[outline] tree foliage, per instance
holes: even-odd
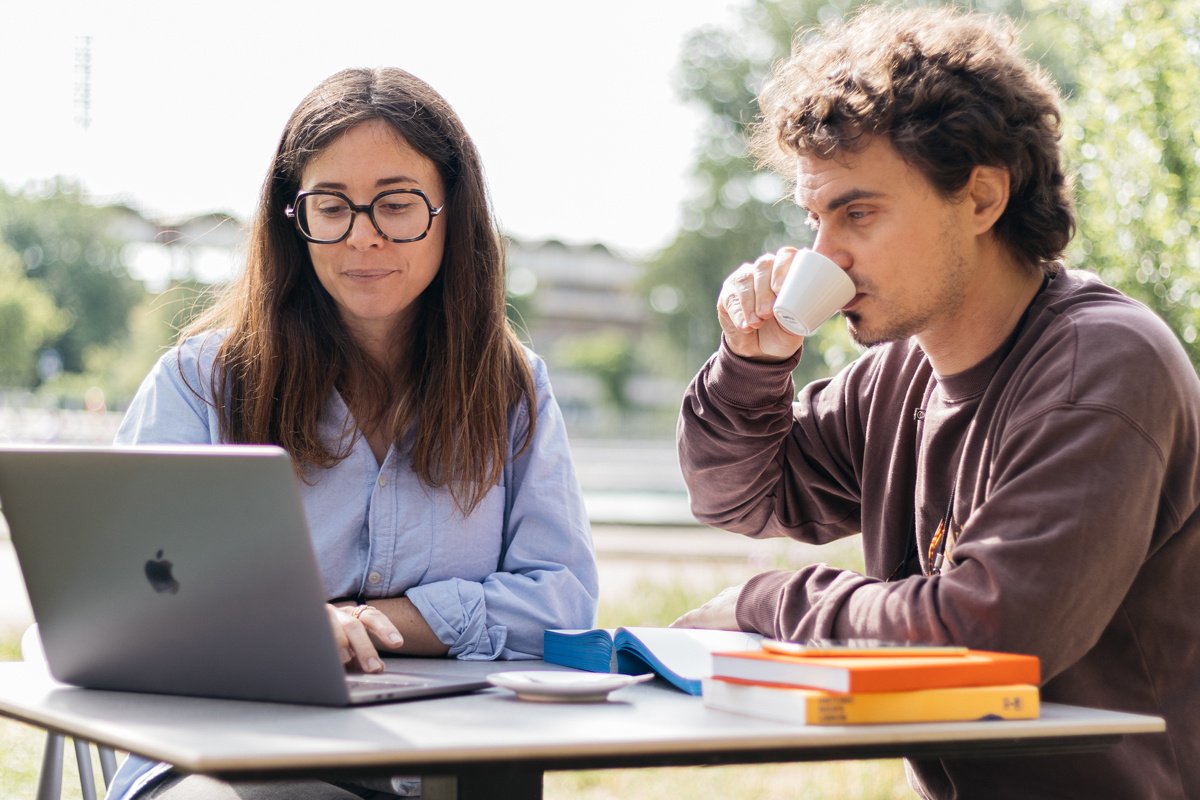
[[[785,182],[777,176],[756,170],[747,148],[747,130],[757,114],[756,96],[773,64],[788,53],[795,24],[815,21],[822,5],[814,0],[758,1],[745,8],[735,29],[707,27],[692,33],[684,48],[679,81],[682,96],[703,109],[709,121],[701,133],[691,192],[684,209],[683,226],[672,243],[648,264],[647,279],[652,286],[672,287],[680,300],[663,321],[673,342],[684,343],[683,372],[692,372],[716,346],[720,333],[714,309],[722,279],[740,264],[785,244],[807,244],[812,238],[797,207],[785,201]]]
[[[175,281],[161,293],[144,295],[128,316],[128,333],[116,342],[106,345],[89,345],[84,354],[84,369],[78,372],[64,372],[39,387],[41,392],[63,398],[77,399],[99,392],[109,407],[123,407],[129,402],[147,374],[161,355],[175,342],[180,330],[184,328],[214,300],[216,291],[214,287],[191,280]]]
[[[1067,152],[1076,169],[1079,227],[1072,259],[1153,308],[1180,336],[1194,364],[1200,364],[1200,127],[1200,106],[1194,101],[1200,82],[1200,0],[1129,0],[1107,3],[1073,0],[1059,4],[1056,20],[1063,49],[1079,54],[1079,84],[1068,106]]]
[[[561,343],[557,351],[558,360],[566,367],[579,370],[595,377],[602,387],[606,401],[616,409],[622,411],[628,410],[631,404],[627,391],[629,382],[635,372],[636,352],[634,341],[630,335],[622,331],[608,330],[587,336],[570,338]]]
[[[0,190],[0,240],[21,257],[27,277],[42,287],[69,318],[69,324],[48,345],[56,350],[65,371],[77,372],[84,368],[85,353],[90,346],[115,344],[126,336],[128,314],[144,293],[140,284],[128,274],[121,259],[122,243],[113,240],[108,223],[109,210],[88,203],[76,185],[60,179],[37,191],[13,194]]]
[[[26,277],[21,259],[12,249],[0,242],[0,387],[26,387],[34,384],[38,379],[37,366],[39,354],[46,344],[61,334],[68,324],[68,316],[57,308],[52,297],[40,285]]]

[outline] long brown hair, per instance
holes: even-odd
[[[397,447],[406,446],[413,470],[429,486],[448,486],[461,510],[467,514],[501,478],[507,452],[509,415],[519,401],[526,405],[528,422],[517,452],[528,447],[533,435],[536,402],[532,376],[524,351],[506,320],[503,251],[493,218],[479,155],[453,109],[436,91],[416,77],[400,69],[348,69],[327,78],[300,103],[288,121],[263,187],[249,242],[245,269],[214,308],[190,327],[184,336],[219,328],[228,332],[217,353],[211,388],[220,410],[223,439],[236,443],[271,443],[286,448],[301,468],[330,467],[347,456],[354,439],[346,432],[339,447],[331,450],[318,435],[321,416],[333,391],[340,391],[361,425],[386,425]],[[444,254],[437,276],[418,300],[413,324],[396,347],[406,353],[394,366],[376,364],[355,344],[314,272],[307,247],[283,211],[297,193],[303,168],[336,138],[354,126],[373,120],[385,120],[406,143],[435,164],[445,187],[445,211],[435,224],[446,224]]]

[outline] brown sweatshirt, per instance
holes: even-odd
[[[923,796],[937,798],[1200,798],[1200,561],[1200,380],[1174,335],[1153,313],[1086,273],[1070,271],[1053,278],[1033,301],[1022,322],[996,353],[963,373],[938,379],[915,341],[873,347],[835,377],[804,387],[793,404],[792,370],[798,361],[765,365],[740,358],[722,346],[695,378],[684,399],[677,442],[694,514],[702,522],[755,537],[785,536],[816,543],[862,532],[866,575],[819,564],[754,576],[738,598],[737,617],[742,628],[789,639],[869,637],[944,643],[1038,655],[1046,701],[1160,715],[1168,720],[1166,734],[1128,736],[1111,749],[1088,755],[909,761],[910,780]],[[931,574],[927,549],[950,504],[953,520],[940,574]]]

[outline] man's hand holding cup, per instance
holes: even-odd
[[[831,260],[811,250],[785,247],[773,254],[764,254],[752,263],[743,264],[724,281],[718,304],[718,315],[727,345],[733,352],[746,358],[765,360],[784,360],[795,354],[806,336],[853,299],[855,292],[854,284],[844,270]]]

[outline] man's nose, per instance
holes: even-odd
[[[852,264],[852,259],[848,251],[822,229],[818,231],[817,235],[812,245],[812,250],[828,258],[845,271],[849,270]]]

